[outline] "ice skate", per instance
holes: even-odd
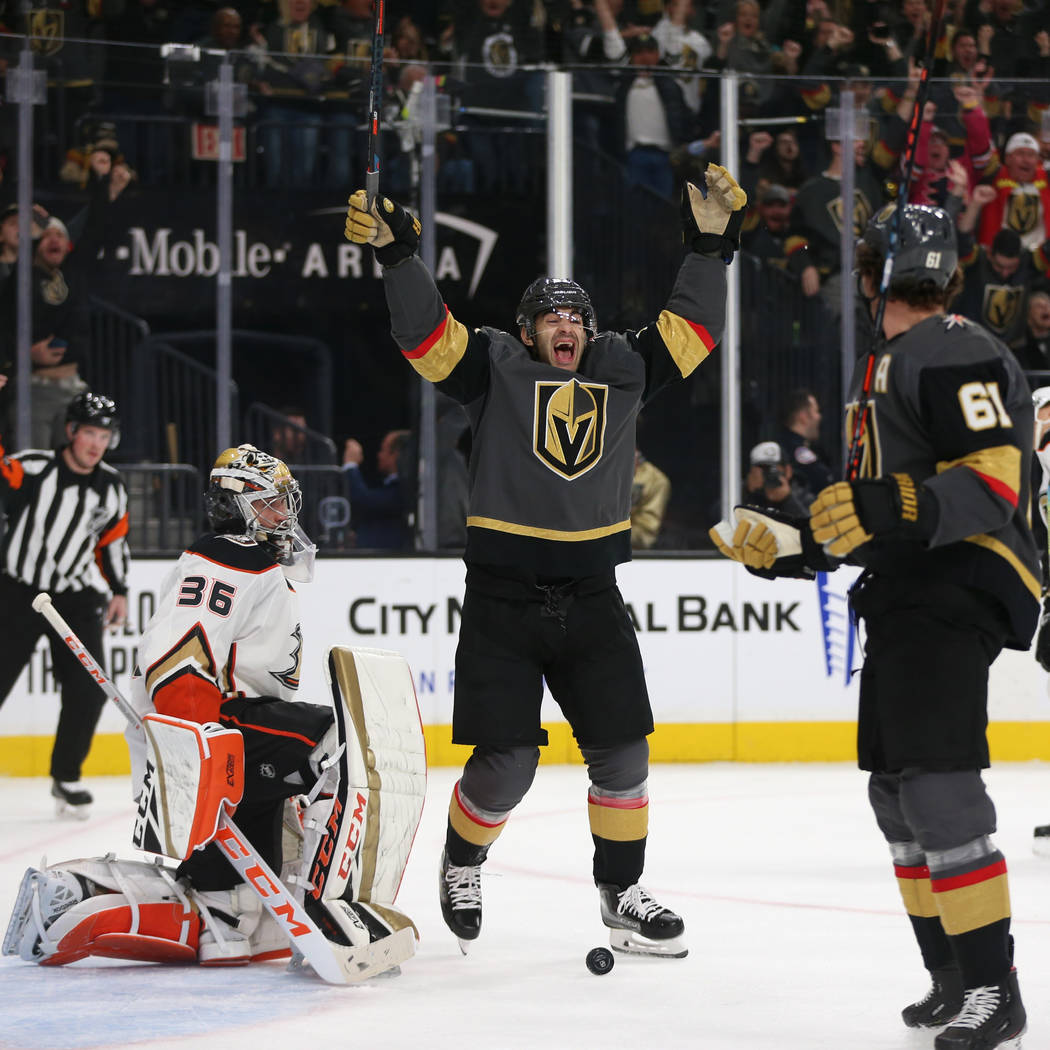
[[[1021,1037],[1026,1027],[1026,1013],[1020,997],[1016,971],[1012,971],[1006,981],[999,984],[967,989],[961,1012],[946,1029],[937,1036],[934,1043],[935,1050],[1021,1050]]]
[[[1039,856],[1050,858],[1050,825],[1044,825],[1035,827],[1033,838],[1033,852]]]
[[[930,970],[931,986],[924,998],[904,1008],[902,1012],[902,1017],[907,1027],[918,1028],[943,1027],[951,1022],[959,1013],[962,1008],[964,997],[963,978],[957,968]]]
[[[679,916],[661,905],[641,885],[635,884],[622,891],[615,885],[599,883],[602,922],[610,929],[610,945],[614,950],[627,953],[683,958],[689,953],[683,942],[684,922]]]
[[[247,886],[241,885],[229,890],[207,891],[191,891],[191,897],[201,910],[203,923],[198,942],[198,963],[203,966],[233,966],[291,956],[291,951],[286,935],[264,909],[261,900]]]
[[[480,934],[482,915],[480,876],[480,866],[457,866],[449,863],[446,853],[443,849],[439,870],[439,893],[442,915],[447,926],[458,939],[461,952],[467,954],[468,942],[475,940]]]
[[[93,797],[90,792],[86,790],[81,782],[64,782],[57,780],[52,781],[51,794],[55,800],[56,815],[61,816],[69,815],[75,819],[86,820],[90,815],[90,807],[93,802]]]

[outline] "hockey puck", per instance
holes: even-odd
[[[586,957],[586,966],[591,973],[600,976],[610,972],[614,964],[614,958],[611,952],[607,949],[603,947],[596,947],[589,952]]]

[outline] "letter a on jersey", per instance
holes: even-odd
[[[599,461],[603,452],[608,390],[607,385],[582,383],[575,379],[565,383],[536,383],[536,392],[534,453],[553,471],[571,480],[585,473]]]

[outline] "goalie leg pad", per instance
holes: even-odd
[[[340,742],[346,744],[338,759],[339,779],[332,798],[312,803],[304,819],[306,834],[304,852],[309,861],[310,898],[316,901],[362,902],[389,907],[396,897],[422,811],[426,785],[425,745],[411,672],[406,661],[398,653],[372,649],[335,647],[329,651],[325,674],[332,691]]]
[[[61,965],[91,956],[159,962],[193,962],[196,958],[200,918],[168,869],[142,862],[117,860],[111,856],[66,862],[54,868],[26,870],[3,944],[4,955],[19,954],[23,959],[46,965]]]

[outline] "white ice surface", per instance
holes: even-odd
[[[899,900],[886,850],[867,807],[864,775],[847,765],[654,765],[650,777],[651,819],[645,886],[686,918],[690,955],[683,961],[618,956],[612,973],[595,978],[583,966],[586,951],[607,941],[590,875],[591,845],[586,818],[586,779],[583,767],[544,767],[483,868],[484,924],[482,935],[465,958],[441,921],[436,894],[436,869],[455,769],[432,769],[424,814],[398,902],[419,926],[422,942],[400,975],[338,989],[275,962],[228,970],[84,962],[62,968],[43,968],[12,958],[0,959],[0,1046],[28,1050],[84,1050],[102,1047],[256,1050],[304,1047],[355,1050],[560,1050],[564,1048],[703,1048],[713,1050],[914,1050],[932,1048],[933,1034],[904,1029],[898,1010],[926,990],[925,975]],[[1050,1049],[1050,861],[1031,854],[1032,827],[1050,821],[1050,769],[1037,763],[998,766],[986,775],[1001,818],[996,841],[1009,861],[1019,973],[1030,1018],[1025,1050]],[[25,867],[111,851],[132,858],[127,780],[101,777],[87,782],[98,798],[93,818],[83,823],[54,818],[46,780],[0,778],[0,929],[4,928]]]

